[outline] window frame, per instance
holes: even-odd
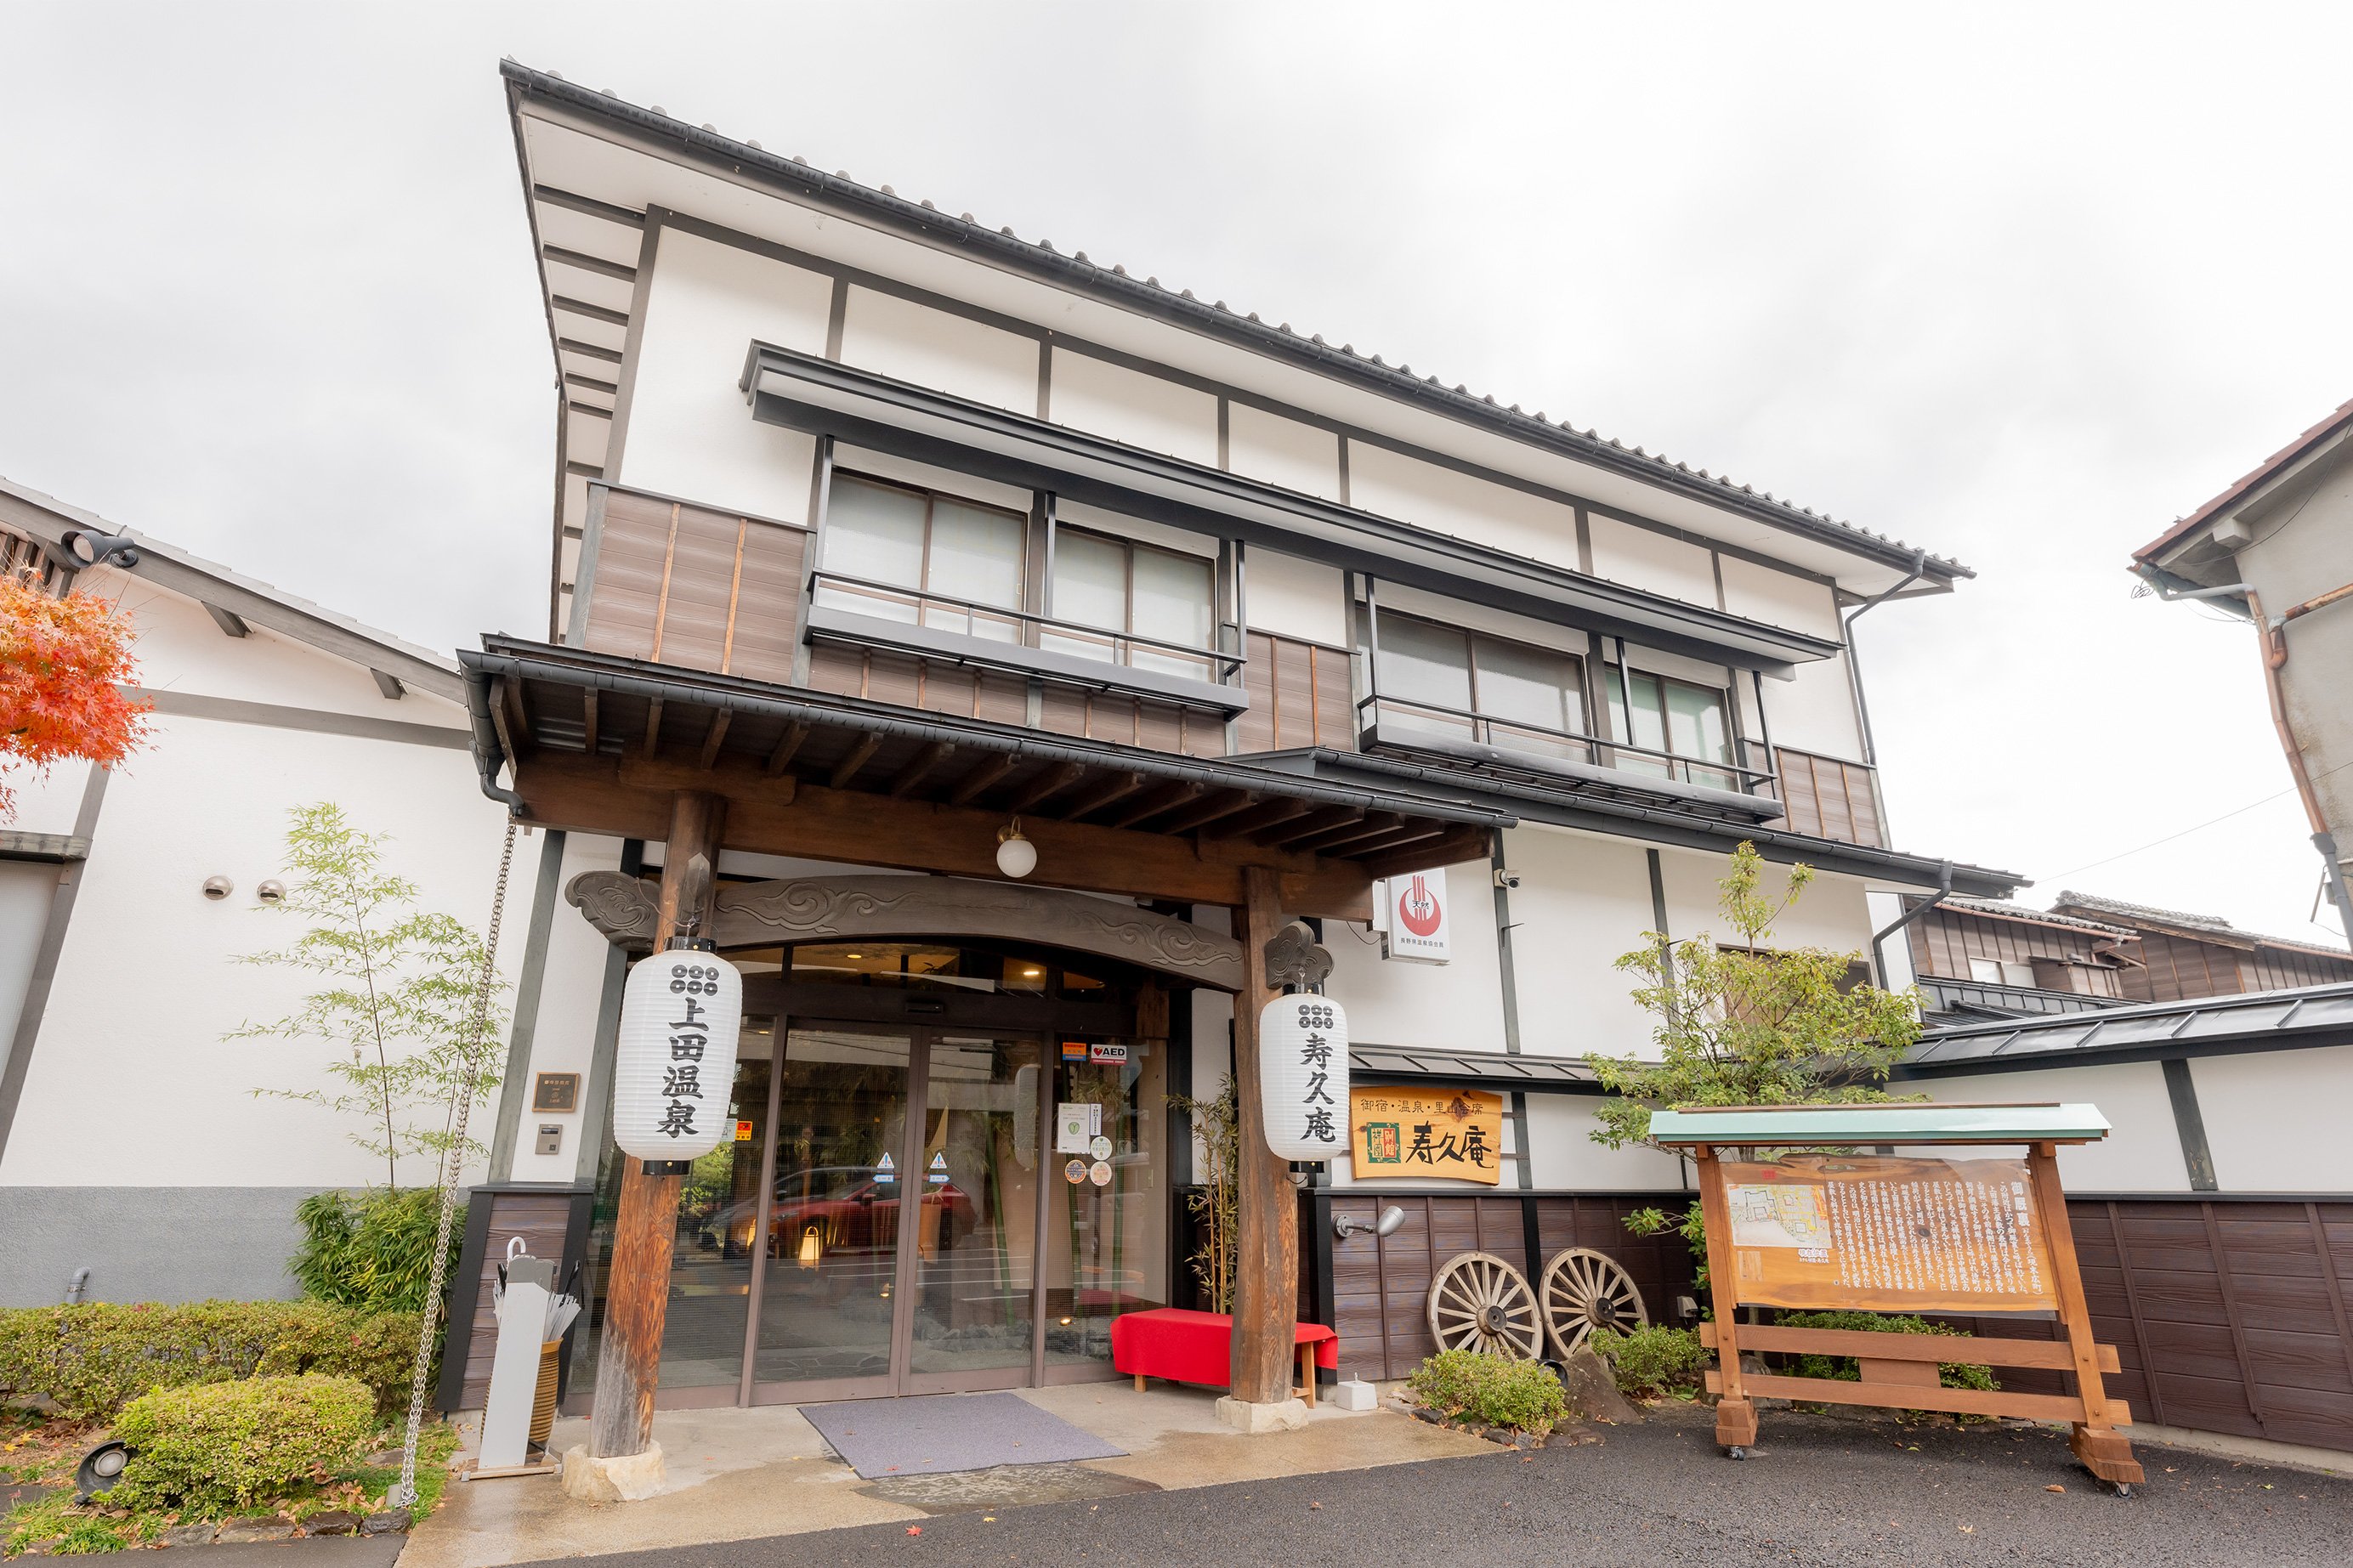
[[[1030,577],[1030,529],[1032,514],[951,491],[880,476],[854,468],[836,467],[828,473],[826,500],[827,534],[840,527],[835,510],[836,488],[845,479],[923,499],[923,539],[919,584],[913,585],[884,584],[898,591],[923,597],[941,598],[1018,616],[1029,611]],[[930,584],[935,506],[941,500],[1012,519],[1018,522],[1019,545],[1013,561],[1018,584],[1011,605],[988,605],[934,588]],[[850,574],[836,572],[825,560],[829,540],[818,551],[818,571],[847,577]]]
[[[1423,615],[1386,609],[1368,619],[1366,642],[1376,662],[1379,659],[1379,625],[1392,621],[1409,622],[1423,629],[1439,631],[1461,638],[1466,656],[1465,670],[1469,688],[1469,707],[1460,711],[1474,721],[1512,729],[1552,734],[1588,747],[1609,743],[1588,728],[1566,727],[1555,728],[1487,710],[1482,706],[1479,648],[1482,642],[1566,661],[1573,668],[1573,681],[1557,689],[1566,695],[1574,695],[1578,722],[1589,726],[1591,719],[1588,655],[1466,626],[1451,626]],[[1422,702],[1419,700],[1376,689],[1374,696],[1407,707],[1422,707],[1443,712],[1443,705]],[[1480,743],[1493,744],[1492,738]]]
[[[1626,732],[1614,737],[1614,743],[1670,758],[1668,777],[1674,778],[1679,767],[1682,782],[1741,792],[1743,739],[1738,727],[1737,688],[1714,686],[1658,671],[1631,668],[1623,656],[1620,659],[1601,662],[1601,695],[1615,731],[1622,715]],[[1676,746],[1668,689],[1677,687],[1713,697],[1722,716],[1725,754],[1712,758],[1681,752]],[[1631,690],[1633,679],[1657,682],[1661,745],[1650,748],[1633,737]],[[1721,776],[1711,784],[1694,775],[1701,768]]]
[[[1063,523],[1058,520],[1054,525],[1055,551],[1046,566],[1041,611],[1045,619],[1057,625],[1177,647],[1193,648],[1188,645],[1134,630],[1136,552],[1143,551],[1201,564],[1207,574],[1208,594],[1204,601],[1208,619],[1208,639],[1196,650],[1206,655],[1216,655],[1219,616],[1216,559],[1086,526]],[[1122,597],[1124,624],[1117,628],[1098,626],[1058,614],[1054,600],[1054,577],[1062,540],[1074,536],[1116,546],[1123,550]]]

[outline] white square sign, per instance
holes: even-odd
[[[1386,879],[1381,885],[1378,928],[1384,935],[1384,954],[1387,958],[1443,963],[1451,961],[1451,909],[1444,868],[1435,868]]]

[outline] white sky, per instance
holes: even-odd
[[[0,472],[432,646],[544,629],[554,379],[496,62],[503,55],[1135,270],[1675,457],[1969,563],[1980,575],[1953,597],[1875,609],[1859,629],[1900,846],[2040,876],[2037,900],[2068,885],[2307,937],[2317,868],[2264,708],[2252,632],[2209,611],[2130,598],[2127,553],[2353,392],[2344,105],[2353,11],[2342,6],[1804,5],[37,5],[0,0],[7,63],[0,110]],[[2124,852],[2263,801],[2157,849]]]

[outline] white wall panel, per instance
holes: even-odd
[[[845,363],[908,383],[1034,416],[1037,413],[1039,349],[1035,340],[896,297],[852,285],[848,293],[841,355]]]
[[[1851,761],[1862,760],[1860,725],[1842,653],[1823,660],[1797,665],[1793,679],[1765,681],[1767,713],[1774,744]]]
[[[1228,421],[1229,470],[1292,490],[1335,501],[1341,500],[1338,461],[1339,438],[1335,433],[1237,403],[1229,405]]]
[[[2219,1186],[2223,1192],[2282,1192],[2353,1194],[2353,1140],[2347,1137],[2347,1118],[2353,1110],[2353,1046],[2195,1058],[2189,1064]]]
[[[1345,647],[1353,646],[1347,622],[1344,576],[1339,569],[1253,547],[1246,552],[1244,575],[1249,616],[1252,628]]]
[[[1641,1145],[1615,1151],[1593,1141],[1591,1133],[1598,1127],[1597,1097],[1533,1092],[1526,1097],[1534,1184],[1540,1189],[1638,1192],[1683,1190],[1686,1184],[1686,1163],[1674,1155]]]
[[[1655,1055],[1651,1017],[1631,999],[1632,978],[1613,968],[1614,959],[1640,944],[1641,933],[1653,925],[1646,864],[1641,845],[1618,838],[1526,827],[1506,831],[1506,863],[1524,877],[1522,886],[1511,893],[1512,933],[1523,1049],[1537,1056]]]
[[[1831,640],[1840,640],[1840,631],[1834,598],[1829,585],[1725,554],[1720,560],[1725,609],[1731,614]]]
[[[1711,552],[1699,545],[1588,512],[1588,523],[1596,576],[1689,603],[1715,606],[1718,603]]]
[[[1857,879],[1819,872],[1793,907],[1775,924],[1771,945],[1785,949],[1817,947],[1835,952],[1867,952],[1872,927],[1864,883]],[[1717,884],[1730,868],[1730,856],[1664,847],[1660,850],[1670,934],[1677,942],[1707,931],[1720,942],[1738,940],[1720,916],[1721,890]],[[1777,901],[1786,893],[1789,867],[1769,861],[1763,867],[1763,893]]]
[[[2132,1063],[2030,1071],[1991,1073],[1908,1081],[1896,1086],[1897,1092],[1924,1092],[1933,1100],[1948,1103],[2089,1103],[2097,1107],[2113,1128],[2110,1137],[2096,1143],[2060,1147],[2057,1159],[2063,1184],[2073,1192],[2187,1192],[2189,1184],[2159,1064]],[[1966,1151],[1938,1151],[1955,1157],[1966,1157]]]
[[[1217,397],[1205,392],[1091,356],[1059,349],[1053,352],[1049,393],[1049,417],[1055,423],[1204,466],[1217,466]]]
[[[1377,936],[1365,927],[1327,921],[1324,944],[1335,962],[1329,989],[1348,1009],[1351,1038],[1365,1043],[1494,1052],[1504,1050],[1500,980],[1492,899],[1482,860],[1452,867],[1446,883],[1455,905],[1451,912],[1453,959],[1444,965],[1381,958]]]
[[[501,1092],[522,1097],[512,1173],[515,1181],[570,1182],[575,1177],[588,1108],[603,1101],[607,1089],[589,1079],[610,944],[562,894],[573,878],[590,870],[618,870],[622,841],[583,834],[567,834],[549,931],[541,994],[534,1021],[530,1066],[520,1081],[503,1086]],[[566,1113],[536,1112],[529,1107],[533,1073],[573,1072],[583,1075],[581,1110]],[[561,1151],[554,1156],[534,1153],[536,1129],[542,1122],[564,1127]],[[505,942],[518,942],[528,930],[528,912],[511,906],[511,917],[521,914],[524,921],[512,929]],[[538,842],[530,841],[532,875],[536,875]],[[518,861],[524,859],[524,845],[518,844]]]
[[[1573,570],[1578,565],[1574,510],[1566,505],[1359,441],[1350,443],[1348,457],[1351,503],[1359,510],[1409,522],[1514,554]]]
[[[58,763],[44,773],[20,767],[10,768],[5,778],[16,799],[15,815],[5,826],[17,832],[68,835],[74,831],[90,770],[88,763],[69,761]]]
[[[0,1057],[4,1057],[13,1040],[26,987],[47,925],[61,868],[49,862],[0,861]]]
[[[639,488],[790,522],[807,520],[814,439],[802,433],[755,422],[738,385],[753,340],[817,354],[825,349],[832,283],[825,276],[674,228],[660,237],[637,355],[619,479]]]
[[[1496,636],[1588,657],[1592,638],[1584,629],[1540,621],[1465,600],[1453,599],[1401,584],[1378,582],[1376,592],[1381,612],[1398,611],[1450,626],[1485,631]],[[1638,655],[1636,662],[1641,668],[1643,661]]]

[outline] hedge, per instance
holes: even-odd
[[[1443,1350],[1423,1363],[1408,1379],[1409,1389],[1434,1415],[1475,1425],[1520,1430],[1544,1436],[1567,1415],[1566,1394],[1558,1376],[1545,1363],[1508,1359],[1465,1350]]]
[[[134,1457],[107,1497],[110,1504],[175,1508],[213,1516],[278,1498],[299,1484],[332,1474],[354,1462],[375,1424],[375,1399],[367,1385],[350,1378],[311,1374],[159,1390],[130,1402],[113,1424],[113,1435],[134,1449]]]
[[[388,1414],[407,1404],[420,1322],[417,1312],[366,1312],[315,1301],[207,1301],[184,1304],[97,1304],[0,1310],[0,1389],[18,1404],[46,1399],[61,1415],[103,1419],[151,1390],[221,1383],[254,1377],[322,1373],[353,1379],[369,1390],[377,1410]]]

